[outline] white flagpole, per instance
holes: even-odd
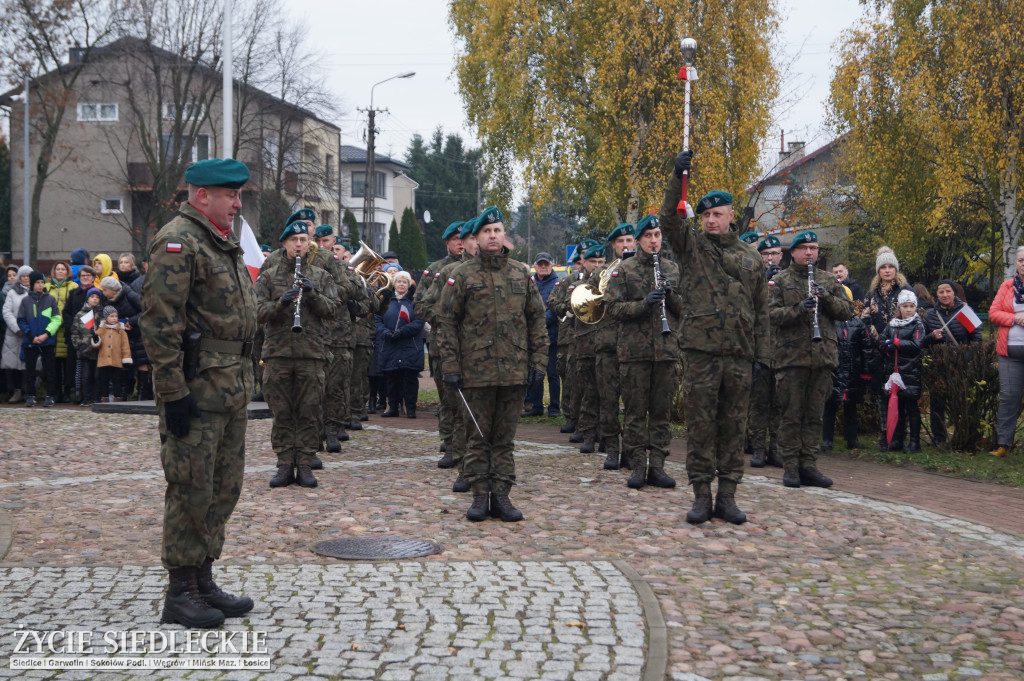
[[[224,0],[224,19],[223,34],[224,38],[223,51],[223,85],[222,89],[223,113],[223,135],[222,158],[228,159],[233,157],[233,65],[232,38],[232,0]]]

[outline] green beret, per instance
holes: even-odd
[[[790,250],[802,245],[809,244],[817,244],[818,238],[815,232],[810,230],[806,230],[796,235],[793,239],[789,247]]]
[[[756,247],[759,252],[769,248],[781,248],[781,242],[777,237],[773,236],[768,236]]]
[[[621,236],[634,235],[635,228],[631,223],[622,223],[612,230],[607,239],[610,242]]]
[[[465,222],[453,222],[447,227],[442,236],[442,240],[445,241],[455,236],[461,236],[461,229]]]
[[[290,215],[286,222],[288,224],[299,220],[303,221],[316,222],[316,215],[314,210],[310,208],[303,208],[296,211]]]
[[[309,227],[303,220],[297,220],[290,223],[284,230],[279,238],[282,243],[290,236],[300,234],[309,234]]]
[[[605,248],[603,245],[595,243],[595,244],[589,246],[585,251],[583,255],[583,259],[598,258],[604,258],[606,255]]]
[[[325,236],[329,236],[333,235],[333,226],[326,224],[316,227],[314,235],[316,239]]]
[[[638,240],[643,232],[650,229],[659,228],[660,224],[657,215],[646,215],[637,224],[635,230],[635,236]]]
[[[696,213],[700,214],[709,209],[722,206],[731,206],[733,201],[732,195],[724,191],[716,190],[708,193],[699,201],[696,207]]]
[[[273,251],[272,247],[268,244],[259,244],[262,253],[263,252],[271,252]]]
[[[199,187],[221,187],[231,189],[239,189],[250,179],[250,173],[245,164],[234,159],[222,159],[217,158],[203,160],[193,164],[185,171],[185,180],[188,184]]]
[[[747,232],[741,235],[740,235],[739,239],[744,242],[753,245],[758,241],[758,236],[756,232]]]
[[[474,230],[474,234],[479,228],[485,225],[499,222],[503,222],[503,217],[501,211],[495,206],[491,206],[481,213],[477,220],[480,225]]]
[[[478,218],[473,218],[462,223],[459,232],[460,237],[464,239],[470,235],[475,233],[474,227],[478,221]]]

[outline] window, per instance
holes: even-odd
[[[364,197],[364,190],[366,173],[361,171],[352,173],[352,197]],[[377,171],[376,174],[376,179],[375,196],[381,198],[386,198],[386,176],[384,172]]]
[[[193,162],[210,159],[210,138],[209,134],[203,133],[196,136],[194,143],[189,145],[191,148],[183,153],[175,153],[176,157],[183,161],[189,161]],[[165,160],[171,158],[173,142],[173,135],[163,135],[163,156]],[[182,147],[186,146],[185,140],[182,140]]]
[[[336,171],[334,160],[334,156],[330,154],[326,154],[325,159],[325,182],[328,187],[335,187]]]
[[[323,220],[323,224],[333,224],[334,215],[333,211],[329,210],[321,211],[321,219]]]
[[[119,214],[123,213],[122,204],[122,198],[104,198],[101,201],[100,213],[105,214]]]
[[[204,110],[201,104],[193,103],[186,103],[182,109],[182,120],[197,120],[202,118],[204,114]],[[164,120],[175,120],[178,107],[176,103],[164,103]]]
[[[79,103],[77,107],[78,121],[118,121],[118,104],[114,103]]]

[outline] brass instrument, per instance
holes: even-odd
[[[599,275],[597,285],[590,281],[582,285],[576,287],[570,297],[570,306],[575,317],[586,324],[596,324],[604,318],[605,313],[604,296],[612,273],[620,264],[622,259],[616,259],[606,266]]]
[[[296,255],[295,264],[295,273],[294,286],[299,288],[299,293],[295,300],[295,305],[292,332],[297,333],[302,332],[300,307],[302,296],[302,289],[300,284],[302,257]]]
[[[814,265],[813,261],[808,264],[808,288],[809,296],[813,297],[815,301],[812,334],[811,342],[820,342],[823,340],[820,329],[819,322],[819,298],[815,295],[814,288],[815,284],[814,277]]]
[[[657,289],[664,289],[665,280],[661,272],[658,253],[655,250],[652,255],[655,278],[655,285]],[[667,316],[665,297],[662,297],[660,308],[661,322],[661,333],[663,336],[671,333],[671,331]]]
[[[382,292],[387,289],[393,290],[394,286],[393,277],[388,273],[378,270],[385,263],[384,259],[367,246],[364,242],[359,241],[360,246],[356,253],[350,258],[349,263],[355,270],[377,294],[379,298],[383,300]]]

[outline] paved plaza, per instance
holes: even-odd
[[[268,489],[275,459],[269,445],[270,420],[250,421],[245,489],[231,522],[219,573],[224,588],[253,596],[257,608],[242,620],[229,620],[226,631],[265,632],[270,671],[149,671],[146,678],[231,679],[620,679],[690,681],[877,679],[942,681],[1024,679],[1024,533],[1019,532],[1024,496],[1017,490],[825,456],[821,467],[838,481],[833,490],[783,489],[772,470],[749,472],[737,496],[751,521],[738,528],[718,521],[692,528],[683,519],[693,497],[687,488],[628,490],[624,472],[602,471],[603,455],[581,455],[551,426],[527,423],[521,426],[513,500],[527,516],[523,523],[468,523],[463,517],[470,498],[450,492],[454,472],[436,469],[437,443],[428,410],[418,419],[375,419],[326,461],[318,489]],[[155,416],[97,415],[83,410],[3,408],[0,416],[0,678],[137,679],[139,672],[16,670],[8,668],[19,630],[183,631],[158,622],[166,575],[158,563],[163,491]],[[351,562],[318,556],[311,547],[325,538],[386,536],[436,540],[444,552],[428,558],[386,562]],[[683,483],[683,442],[676,442],[666,470]]]

